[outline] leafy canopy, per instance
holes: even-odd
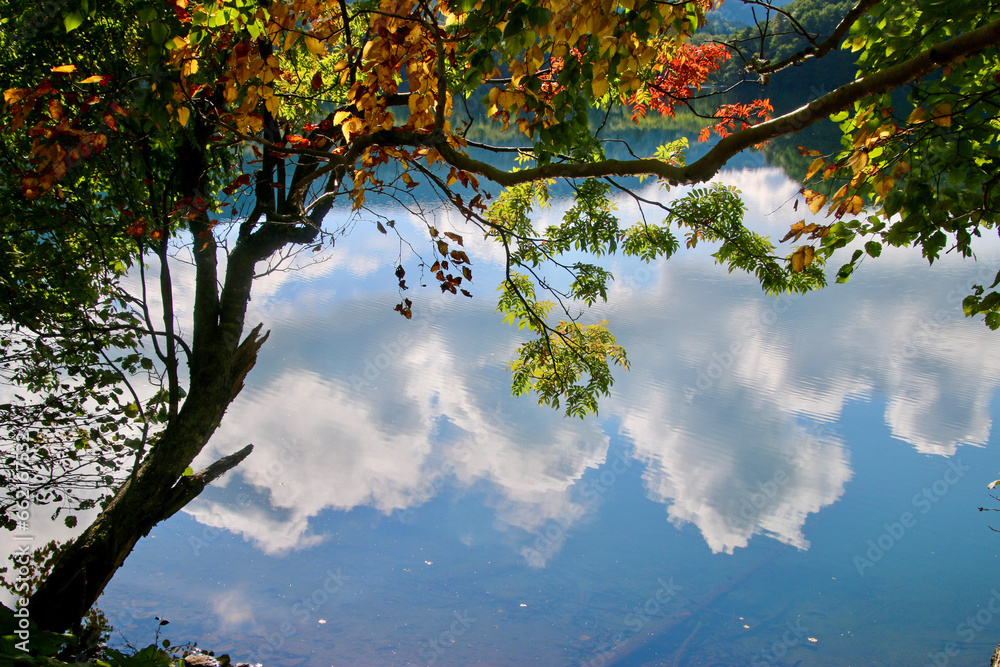
[[[620,251],[651,261],[677,251],[676,231],[685,230],[686,244],[718,242],[717,260],[757,276],[768,293],[823,286],[822,262],[860,235],[870,237],[862,254],[878,255],[880,243],[919,244],[931,260],[948,245],[968,254],[970,239],[993,224],[996,71],[994,3],[859,1],[826,36],[806,26],[829,26],[830,17],[800,22],[788,11],[776,9],[807,46],[775,63],[718,44],[693,42],[716,4],[711,0],[666,2],[620,1],[371,0],[198,3],[119,0],[64,9],[62,29],[73,36],[118,31],[117,58],[89,60],[71,51],[47,53],[47,72],[37,67],[5,89],[5,126],[19,137],[12,158],[24,200],[104,202],[116,242],[131,240],[126,260],[188,232],[197,252],[215,252],[232,226],[256,262],[289,245],[309,246],[338,232],[322,228],[326,211],[344,199],[390,233],[368,204],[373,192],[405,200],[420,185],[430,185],[506,249],[509,267],[497,309],[535,334],[513,366],[515,391],[535,390],[542,401],[584,415],[612,383],[607,363],[626,363],[603,325],[583,326],[570,311],[605,297],[611,273],[594,263],[563,259],[574,251],[597,256]],[[698,188],[667,207],[659,224],[621,225],[611,204],[611,191],[630,191],[608,177],[651,174],[669,184],[706,182],[737,151],[818,122],[835,111],[847,142],[839,155],[817,155],[806,177],[849,178],[836,192],[804,191],[813,212],[827,205],[836,223],[793,226],[785,239],[810,241],[781,258],[769,240],[744,227],[738,193],[716,186]],[[679,107],[694,110],[693,99],[735,53],[762,81],[779,80],[782,68],[829,53],[846,36],[846,48],[860,52],[860,79],[778,119],[767,99],[718,105],[700,138],[723,137],[705,156],[688,164],[683,145],[665,145],[652,158],[609,159],[591,115],[625,106],[637,121],[651,111],[671,117]],[[442,291],[471,295],[472,263],[458,234],[429,228],[431,257],[412,260],[435,276]],[[574,179],[576,202],[560,225],[535,230],[530,219],[533,206],[545,202],[549,181]],[[81,164],[92,161],[117,146],[132,177],[80,192]],[[515,135],[509,146],[493,146],[470,140],[470,127],[486,122]],[[1000,296],[978,290],[966,304],[969,312],[986,311],[989,325],[1000,325]],[[890,92],[913,81],[913,112],[894,112]],[[561,267],[570,273],[569,288],[560,291],[538,271],[544,265]],[[496,166],[496,158],[515,155],[528,164],[513,171]],[[931,67],[914,54],[914,35],[920,48],[936,48]],[[136,20],[108,19],[107,7],[125,8]],[[198,155],[198,170],[177,170],[178,159]],[[861,256],[857,253],[837,276],[846,280]],[[409,318],[413,302],[403,297],[395,310]],[[394,271],[404,291],[405,258]],[[544,290],[557,299],[553,303],[534,296]]]

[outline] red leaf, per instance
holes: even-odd
[[[321,89],[323,84],[323,80],[321,72],[317,71],[313,77],[311,83],[311,87],[313,91],[317,91]]]

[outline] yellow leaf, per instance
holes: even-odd
[[[809,202],[809,209],[813,214],[817,214],[822,207],[826,203],[827,199],[826,195],[820,194],[816,194]]]
[[[860,196],[855,195],[851,198],[847,200],[847,211],[854,215],[861,213],[863,206],[863,202]]]
[[[924,122],[926,119],[926,111],[920,107],[916,107],[910,114],[907,119],[907,124],[914,124]]]
[[[869,163],[869,159],[867,150],[858,150],[848,160],[846,164],[852,168],[854,174],[857,174],[863,170]]]
[[[190,116],[190,109],[183,106],[178,108],[177,113],[178,121],[182,126],[186,126]]]
[[[807,181],[820,169],[822,168],[825,163],[825,158],[820,157],[812,162],[806,174],[805,179]]]
[[[873,188],[880,198],[885,197],[888,192],[892,189],[895,184],[895,179],[890,176],[886,176],[876,180],[873,184]]]
[[[82,80],[78,83],[85,84],[94,83],[98,83],[104,80],[104,77],[100,75],[93,75]]]
[[[305,34],[304,39],[307,48],[313,55],[322,56],[326,54],[326,48],[324,43],[314,37]]]
[[[53,99],[48,102],[48,109],[50,117],[55,121],[58,122],[63,119],[64,112],[64,108],[62,104],[59,100]]]
[[[277,116],[279,108],[279,98],[272,95],[265,100],[265,107],[269,113],[273,116]]]
[[[333,125],[340,125],[346,120],[351,117],[351,113],[347,111],[339,111],[335,113],[333,120]]]
[[[952,123],[952,105],[947,103],[942,103],[933,110],[931,119],[934,124],[945,127],[950,127]]]
[[[350,141],[351,137],[360,134],[364,127],[364,124],[362,120],[356,117],[352,117],[342,125],[342,132],[345,138],[345,140]]]
[[[71,73],[76,70],[76,66],[71,64],[72,65],[67,65],[52,67],[51,70],[54,73]]]
[[[199,65],[197,60],[193,58],[184,61],[181,72],[183,77],[188,77],[196,73],[197,73]]]
[[[794,252],[791,257],[793,273],[800,273],[805,267],[805,252],[804,247]]]
[[[591,82],[594,98],[597,99],[603,98],[609,91],[609,84],[606,78],[599,78],[601,79],[596,79]]]

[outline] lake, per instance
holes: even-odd
[[[255,289],[249,322],[262,321],[273,331],[246,386],[195,467],[253,442],[253,456],[140,543],[99,602],[117,629],[114,641],[147,645],[164,617],[160,636],[275,667],[367,665],[986,665],[1000,638],[999,516],[977,508],[1000,508],[986,487],[1000,472],[992,423],[1000,374],[999,338],[980,322],[962,318],[960,302],[971,282],[991,281],[1000,264],[1000,243],[983,243],[977,263],[947,257],[930,268],[915,252],[893,251],[863,263],[850,282],[802,297],[768,298],[751,277],[725,272],[702,246],[654,266],[611,258],[615,280],[608,303],[596,309],[628,351],[632,369],[615,371],[616,382],[598,417],[570,420],[528,398],[512,398],[506,367],[522,335],[493,312],[503,257],[446,211],[430,211],[437,228],[463,230],[474,273],[473,300],[421,288],[416,263],[392,237],[338,212],[351,235],[294,272],[271,273]],[[750,162],[719,177],[744,191],[749,225],[779,238],[803,214],[792,211],[798,186],[777,169]],[[391,310],[400,298],[391,272],[403,251],[415,316],[408,322]],[[408,212],[385,210],[405,236],[421,244],[427,232]],[[647,198],[674,197],[648,182],[637,186]],[[622,222],[634,223],[635,209],[622,198]]]

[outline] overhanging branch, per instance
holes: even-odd
[[[656,159],[623,160],[605,160],[593,163],[565,164],[549,164],[514,172],[507,172],[461,153],[442,141],[435,146],[445,160],[457,168],[484,176],[500,185],[508,187],[522,183],[560,177],[567,178],[654,175],[673,184],[690,184],[708,181],[734,156],[743,150],[787,134],[795,133],[868,96],[893,89],[920,78],[947,64],[1000,43],[1000,19],[982,27],[940,43],[902,62],[844,85],[792,112],[724,137],[702,158],[684,167],[675,166]]]
[[[817,45],[812,45],[774,64],[765,64],[759,61],[752,61],[747,67],[748,71],[752,71],[759,74],[766,74],[776,72],[793,65],[800,64],[808,60],[821,58],[831,51],[837,48],[853,24],[863,15],[882,0],[860,0],[845,16],[827,39]]]

